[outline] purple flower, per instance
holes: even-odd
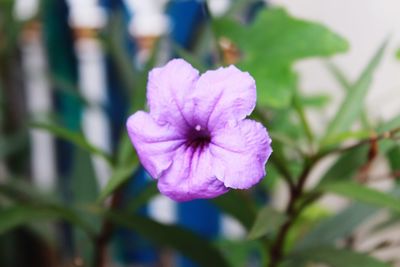
[[[201,198],[212,198],[227,192],[230,188],[239,189],[247,189],[260,181],[265,175],[265,164],[271,153],[271,141],[265,128],[259,123],[245,118],[255,109],[256,97],[256,88],[254,79],[246,72],[242,72],[234,66],[208,71],[200,76],[198,71],[185,61],[181,59],[174,59],[163,67],[153,69],[149,74],[147,90],[147,99],[150,112],[138,111],[129,118],[127,122],[128,133],[142,164],[152,177],[158,180],[158,187],[161,193],[177,201],[185,201]]]

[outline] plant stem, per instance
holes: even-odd
[[[102,225],[101,230],[99,234],[95,239],[94,248],[94,254],[93,267],[107,267],[107,246],[113,232],[113,226],[112,222],[105,218]],[[111,199],[110,209],[114,209],[118,207],[121,200],[122,195],[122,191],[120,187],[119,189],[114,192]]]
[[[370,137],[362,140],[354,144],[347,146],[343,147],[339,147],[328,150],[323,151],[317,156],[321,158],[329,154],[340,153],[342,153],[353,149],[366,144],[373,142],[379,141],[385,139],[394,140],[398,140],[400,137],[395,135],[399,132],[400,132],[400,126],[389,131],[384,132],[381,134],[377,135],[373,135]]]
[[[311,129],[311,127],[306,115],[303,107],[301,103],[298,95],[295,95],[293,101],[294,107],[297,112],[298,115],[309,143],[310,148],[312,151],[313,147],[314,137],[313,132]]]
[[[293,190],[295,186],[293,180],[289,171],[286,167],[284,163],[282,163],[281,159],[273,154],[272,154],[271,158],[271,162],[280,173],[287,184],[290,190]]]
[[[302,172],[296,184],[289,184],[290,194],[290,198],[286,210],[287,220],[279,229],[276,237],[269,250],[269,258],[270,260],[267,267],[278,267],[284,256],[284,247],[286,238],[289,231],[302,211],[312,202],[319,198],[318,194],[299,204],[299,200],[302,199],[304,192],[304,187],[309,174],[313,167],[320,159],[329,154],[336,153],[341,153],[369,143],[378,141],[382,139],[390,139],[395,140],[400,137],[394,135],[400,131],[400,128],[396,128],[375,136],[362,140],[355,144],[349,146],[338,148],[323,152],[309,158],[306,162]]]
[[[290,199],[288,205],[286,209],[286,213],[288,217],[287,221],[281,226],[279,230],[276,238],[269,250],[269,256],[270,260],[267,266],[270,267],[277,267],[283,258],[284,254],[284,246],[287,234],[291,228],[302,211],[307,205],[303,205],[297,209],[296,207],[303,194],[305,184],[308,176],[311,170],[314,165],[318,160],[317,158],[313,158],[308,162],[307,162],[300,176],[298,181],[295,185],[290,191]]]

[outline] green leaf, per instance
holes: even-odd
[[[157,195],[159,194],[159,192],[155,182],[151,183],[150,183],[137,195],[132,197],[132,200],[127,203],[124,208],[124,210],[131,213],[137,210],[151,199]]]
[[[173,44],[173,48],[175,53],[180,57],[184,59],[191,64],[191,65],[202,73],[206,71],[207,69],[205,65],[195,56],[190,53],[190,52],[186,50],[178,44]]]
[[[62,127],[57,126],[52,124],[35,122],[31,124],[33,128],[45,130],[60,138],[70,142],[79,147],[93,154],[100,156],[106,160],[111,164],[112,160],[111,156],[106,152],[99,148],[93,145],[80,133],[74,132]]]
[[[46,211],[33,209],[23,206],[14,206],[14,207],[2,209],[0,211],[0,234],[4,233],[22,225],[27,224],[35,220],[40,219],[53,219],[58,217],[54,213]]]
[[[71,182],[71,188],[73,201],[77,204],[88,203],[95,201],[98,193],[98,186],[91,160],[90,154],[85,151],[79,149],[75,151],[73,165],[71,174],[68,180]]]
[[[325,247],[316,247],[291,255],[290,261],[294,264],[289,266],[302,266],[297,263],[302,262],[306,263],[309,262],[320,263],[324,263],[332,267],[390,267],[390,265],[382,262],[368,255],[349,250],[336,248],[327,246]]]
[[[373,216],[377,209],[376,207],[372,207],[365,204],[359,203],[355,203],[345,209],[337,214],[331,217],[327,218],[323,220],[315,227],[309,232],[297,243],[295,247],[295,251],[299,250],[303,250],[307,248],[320,246],[321,245],[335,244],[338,240],[344,238],[353,232],[356,227],[362,223],[367,219],[372,216]]]
[[[80,148],[74,151],[74,160],[71,174],[66,181],[70,181],[71,191],[71,199],[75,206],[81,205],[80,206],[92,203],[96,200],[98,193],[98,184],[95,175],[90,154]],[[87,266],[91,266],[94,251],[93,242],[80,228],[74,228],[73,233],[74,247],[79,251],[79,255]],[[101,218],[83,210],[77,210],[78,216],[86,221],[98,232],[100,231],[101,223]]]
[[[347,41],[320,24],[292,17],[283,9],[275,8],[277,9],[270,9],[260,12],[254,22],[247,31],[247,38],[254,34],[253,38],[248,40],[243,40],[240,44],[247,48],[245,53],[250,53],[247,57],[254,55],[260,55],[265,59],[270,59],[276,65],[286,65],[296,60],[310,57],[321,56],[329,56],[339,52],[345,52],[348,47]],[[259,48],[261,52],[253,51],[249,50]]]
[[[267,106],[275,108],[284,108],[289,107],[292,99],[293,93],[296,87],[297,81],[297,74],[292,71],[289,67],[283,67],[276,69],[271,68],[267,69],[260,64],[250,63],[244,63],[241,65],[242,69],[249,71],[254,78],[255,78],[257,86],[257,104],[263,106]]]
[[[387,154],[387,158],[389,162],[390,167],[392,170],[393,171],[400,171],[400,146],[394,146]]]
[[[357,172],[360,167],[365,163],[367,159],[368,147],[366,146],[363,146],[347,151],[340,156],[336,161],[321,178],[320,185],[328,184],[334,182],[345,181],[349,181]]]
[[[338,109],[338,111],[332,121],[330,122],[326,132],[326,135],[322,142],[324,144],[326,140],[332,137],[332,136],[348,130],[359,116],[362,110],[364,99],[372,81],[373,75],[383,55],[388,42],[387,39],[379,48],[367,66],[363,71],[360,77],[354,85],[352,86],[344,100]]]
[[[228,267],[229,265],[224,258],[219,250],[209,242],[192,232],[183,228],[173,225],[165,225],[150,219],[134,215],[127,215],[115,212],[106,212],[105,216],[115,223],[126,228],[136,231],[151,241],[157,244],[170,247],[176,250],[196,262],[201,266],[211,266]]]
[[[246,27],[235,21],[227,19],[222,19],[214,21],[214,27],[218,36],[223,37],[227,37],[237,44],[243,55],[243,59],[238,65],[243,69],[250,72],[256,81],[258,90],[258,104],[280,108],[290,106],[292,95],[296,86],[297,76],[292,70],[291,66],[297,60],[311,57],[324,56],[329,56],[339,52],[345,52],[348,46],[345,40],[325,27],[320,24],[294,18],[287,14],[283,9],[272,8],[259,12],[253,24]]]
[[[388,121],[385,122],[380,124],[377,131],[380,134],[385,132],[388,131],[392,130],[392,129],[400,127],[400,115],[398,115]]]
[[[346,93],[351,90],[352,86],[345,74],[337,65],[332,62],[328,62],[326,65],[328,69],[333,75],[336,80],[341,87]]]
[[[400,212],[400,204],[399,206],[400,199],[389,194],[384,192],[378,191],[374,189],[361,185],[357,184],[353,182],[339,182],[341,183],[336,183],[325,185],[318,189],[325,192],[334,193],[351,199],[370,204],[383,208],[387,208],[396,212]]]
[[[123,184],[129,180],[138,166],[138,162],[139,161],[135,160],[129,164],[128,165],[119,167],[115,169],[110,179],[106,185],[100,193],[100,195],[98,199],[99,202],[103,201],[110,195],[118,188]]]
[[[315,94],[313,95],[305,96],[301,96],[300,100],[303,106],[307,107],[308,108],[320,109],[323,108],[330,102],[331,98],[329,95],[323,94]]]
[[[334,135],[332,135],[326,139],[325,138],[324,145],[326,146],[330,146],[340,144],[351,139],[355,139],[355,140],[359,139],[363,139],[367,138],[371,136],[371,131],[367,130],[361,130],[359,131],[348,131],[342,132],[338,134]]]
[[[394,129],[400,127],[400,116],[397,116],[392,119],[382,124],[378,127],[377,133],[380,134]],[[397,146],[398,146],[398,142],[393,141],[395,140],[388,139],[384,139],[380,141],[379,142],[379,150],[380,154],[384,155],[393,148]]]
[[[277,228],[278,230],[279,226],[285,222],[286,217],[281,213],[268,206],[263,207],[258,213],[255,221],[248,235],[248,239],[257,239],[268,234],[274,232]]]
[[[86,231],[89,235],[95,234],[90,225],[89,225],[78,216],[75,211],[67,207],[56,205],[43,205],[31,206],[27,204],[19,205],[13,206],[6,208],[0,209],[0,234],[11,230],[17,227],[36,221],[65,220],[71,223],[76,226],[79,226]]]
[[[238,220],[246,229],[250,229],[256,217],[255,207],[253,202],[252,202],[242,194],[236,191],[231,191],[223,195],[210,201],[216,205],[225,212]],[[238,203],[242,203],[239,206]]]
[[[383,221],[374,226],[371,230],[371,233],[380,232],[378,231],[383,231],[387,228],[391,228],[392,227],[397,226],[400,221],[400,215],[399,213],[396,213],[388,215],[390,216]]]
[[[307,138],[310,146],[312,146],[314,139],[314,134],[311,128],[311,126],[305,113],[305,110],[303,105],[300,99],[300,96],[296,93],[293,98],[293,106],[298,116],[300,123]]]
[[[6,136],[0,136],[0,159],[2,159],[18,152],[25,148],[28,144],[27,132],[22,130],[17,132],[12,135]]]
[[[325,184],[333,182],[350,180],[351,178],[367,160],[368,146],[364,145],[350,150],[343,153],[328,170],[322,177],[319,184]],[[398,116],[382,124],[377,128],[376,132],[380,134],[400,126],[400,116]],[[390,149],[396,146],[396,143],[392,140],[381,140],[378,144],[378,150],[381,155],[385,155]],[[332,137],[331,141],[336,138],[337,137]],[[323,151],[324,149],[320,150]]]
[[[51,81],[55,90],[61,92],[66,96],[77,99],[82,105],[87,106],[91,104],[83,97],[84,96],[80,93],[81,91],[71,80],[56,74],[51,77]]]
[[[139,161],[131,142],[126,132],[124,132],[119,142],[117,151],[116,162],[114,166],[113,174],[109,180],[106,185],[102,190],[98,199],[98,201],[103,201],[117,189],[131,178],[134,171],[139,165]]]
[[[13,206],[0,210],[0,218],[4,219],[4,225],[0,227],[0,229],[4,229],[4,231],[13,229],[15,227],[37,221],[64,220],[81,229],[90,237],[94,236],[95,230],[92,224],[89,224],[86,218],[82,217],[78,209],[64,204],[59,200],[57,195],[53,195],[46,192],[41,192],[30,184],[25,182],[21,179],[13,178],[8,178],[6,183],[0,185],[0,194],[10,199],[12,203],[17,203]],[[10,219],[5,218],[10,215]],[[5,212],[3,218],[3,212]]]
[[[24,179],[20,177],[7,177],[5,182],[0,184],[0,194],[6,197],[14,202],[18,202],[25,201],[39,203],[47,203],[51,202],[54,203],[60,200],[56,195],[49,192],[43,192],[39,190],[41,189],[35,187]]]
[[[371,233],[378,231],[384,230],[386,228],[392,227],[400,222],[400,213],[398,213],[392,212],[389,216],[382,221],[377,224],[371,229]],[[393,191],[390,192],[396,197],[400,197],[400,188],[397,183],[396,186]]]
[[[266,253],[265,246],[263,246],[262,242],[254,240],[217,240],[216,244],[220,249],[229,263],[231,267],[238,267],[249,266],[249,262],[255,265],[251,266],[266,266]],[[255,255],[257,255],[257,260],[258,261],[254,262]]]
[[[400,60],[400,48],[399,48],[396,53],[396,58]]]
[[[332,62],[328,62],[327,65],[328,68],[331,72],[336,80],[343,90],[345,94],[347,94],[353,89],[353,85],[350,83],[343,70],[342,70],[336,65]],[[364,107],[364,110],[361,110],[360,115],[360,119],[363,127],[366,128],[371,128],[368,119],[367,114]]]
[[[288,147],[292,148],[301,154],[305,154],[304,153],[300,145],[294,140],[290,137],[285,135],[286,134],[278,131],[277,132],[273,131],[269,131],[269,135],[274,142],[273,146],[279,142],[283,147]],[[275,160],[271,158],[272,162],[273,161]],[[283,160],[281,159],[282,160],[282,164],[283,164]],[[274,151],[275,153],[275,149],[274,147]]]

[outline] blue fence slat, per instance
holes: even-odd
[[[125,265],[151,266],[155,266],[158,259],[158,252],[153,244],[138,234],[124,228],[118,227],[114,236],[113,253],[117,261]],[[116,71],[115,62],[108,58],[107,63],[107,77],[109,85],[109,89],[108,94],[110,98],[110,105],[108,110],[112,120],[112,137],[113,147],[115,148],[119,141],[119,137],[126,131],[125,124],[127,117],[130,103],[125,90],[121,90],[123,85],[119,83],[120,76]],[[139,168],[132,177],[123,190],[122,206],[135,196],[137,196],[146,186],[149,182],[149,177],[143,168]],[[112,1],[103,1],[102,4],[109,9],[109,13],[119,11],[123,14],[124,24],[128,25],[132,15],[127,10],[122,1],[118,0]],[[132,73],[133,71],[133,63],[135,55],[134,53],[136,45],[126,29],[124,32],[124,47],[132,59]],[[148,207],[144,206],[137,212],[141,215],[148,216]],[[132,88],[126,88],[124,89],[132,90]]]
[[[60,1],[47,1],[44,7],[43,17],[44,35],[45,46],[47,47],[47,54],[49,62],[50,75],[76,85],[77,77],[76,60],[73,45],[73,36],[68,24],[68,10],[65,0]],[[79,130],[81,110],[81,104],[78,99],[65,93],[57,89],[54,96],[56,113],[60,115],[60,120],[64,127],[73,130]],[[63,198],[68,201],[71,197],[69,190],[68,192],[69,184],[68,177],[72,169],[74,148],[70,143],[57,139],[56,144],[56,161],[57,169],[60,179],[58,183]],[[63,224],[61,233],[63,242],[64,253],[72,255],[74,250],[72,236],[72,229],[67,224]]]
[[[170,18],[172,30],[170,34],[171,39],[176,43],[185,48],[189,48],[191,44],[195,37],[196,29],[203,23],[206,18],[206,14],[204,4],[202,1],[192,0],[186,1],[171,1],[167,9],[167,13]]]

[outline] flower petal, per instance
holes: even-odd
[[[160,126],[154,120],[148,113],[142,111],[138,111],[127,119],[127,130],[132,143],[136,150],[141,163],[153,178],[157,179],[162,173],[164,171],[170,167],[176,150],[185,142],[185,139],[168,124]]]
[[[254,79],[247,72],[243,72],[232,65],[228,67],[205,72],[198,80],[195,90],[190,92],[188,107],[193,117],[192,120],[205,127],[211,130],[221,127],[229,120],[241,120],[251,113],[255,106],[256,100],[256,87]]]
[[[150,114],[160,123],[169,123],[175,125],[183,125],[188,124],[183,111],[188,92],[194,89],[197,80],[199,76],[199,72],[188,63],[181,59],[175,59],[170,61],[163,67],[153,69],[149,74],[147,90],[147,100],[150,110]]]
[[[247,189],[260,181],[265,175],[265,164],[272,152],[271,141],[265,128],[259,123],[252,120],[244,120],[234,125],[227,125],[216,132],[212,139],[210,146],[210,151],[215,159],[215,172],[219,180],[223,181],[226,187],[240,189]]]
[[[202,198],[212,198],[227,192],[228,190],[221,181],[218,180],[213,173],[213,165],[214,160],[207,148],[200,150],[195,150],[189,147],[181,146],[178,150],[169,169],[165,171],[158,181],[158,187],[161,193],[162,193],[177,201],[185,201]]]

